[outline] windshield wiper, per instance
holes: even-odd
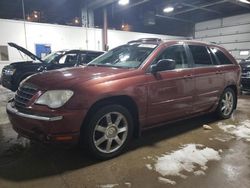
[[[117,68],[124,69],[130,69],[135,67],[127,67],[117,66],[110,64],[111,65],[103,64],[88,64],[87,66],[103,67]]]
[[[90,66],[101,67],[112,67],[110,65],[102,64],[89,64],[86,66]]]

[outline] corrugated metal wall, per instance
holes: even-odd
[[[214,42],[224,47],[231,52],[231,53],[239,62],[241,59],[245,59],[248,56],[250,56],[250,14],[243,14],[241,15],[213,20],[197,23],[195,26],[195,39],[210,42]],[[240,55],[241,50],[242,51],[248,51],[249,55]]]

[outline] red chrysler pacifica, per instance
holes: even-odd
[[[21,84],[13,100],[9,101],[7,108],[8,115],[15,131],[25,137],[48,143],[63,143],[80,144],[87,147],[92,154],[99,158],[106,159],[113,157],[121,153],[133,135],[139,135],[140,131],[163,124],[167,122],[179,120],[215,111],[220,118],[229,118],[236,107],[240,81],[240,67],[231,54],[221,47],[216,45],[192,41],[162,41],[158,39],[140,39],[118,47],[108,52],[94,60],[85,67],[63,69],[49,72],[39,73],[24,80]]]

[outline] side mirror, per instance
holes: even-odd
[[[162,59],[160,60],[155,64],[151,66],[151,72],[154,73],[161,71],[170,70],[174,70],[176,67],[176,62],[174,60],[170,59]]]

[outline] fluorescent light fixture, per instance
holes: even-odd
[[[248,0],[238,0],[238,1],[243,3],[250,4],[250,1]]]
[[[123,6],[129,4],[129,0],[119,0],[118,3],[118,4]]]
[[[169,6],[165,8],[164,7],[163,12],[168,13],[173,12],[174,11],[174,7],[170,6]]]
[[[240,56],[248,56],[249,55],[249,51],[245,51],[247,50],[243,51],[240,51]]]

